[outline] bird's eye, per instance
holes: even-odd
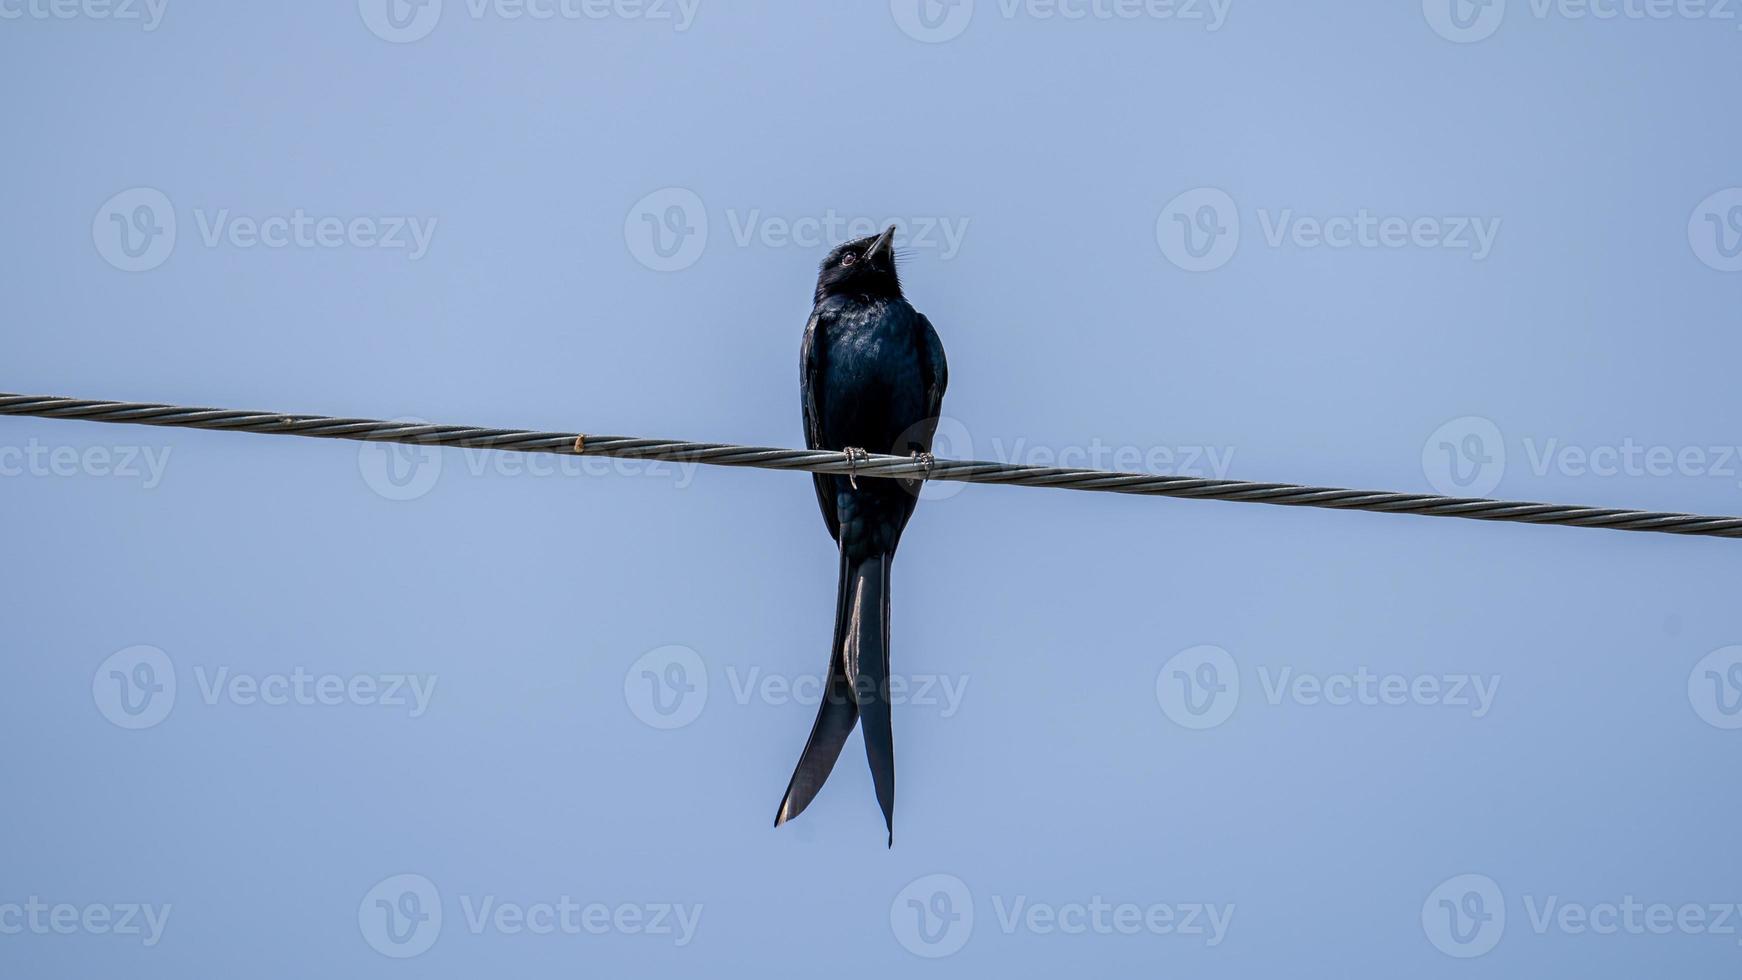
[[[852,266],[857,260],[857,254],[849,252],[844,254],[841,258],[840,263],[843,266]]]

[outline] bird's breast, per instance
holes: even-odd
[[[891,309],[872,315],[841,318],[830,331],[824,377],[825,437],[839,445],[861,447],[873,452],[891,452],[905,431],[925,418],[926,386],[912,320]]]

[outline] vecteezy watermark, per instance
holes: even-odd
[[[92,680],[93,701],[101,714],[118,727],[134,730],[154,727],[167,717],[176,700],[177,684],[174,667],[166,653],[155,647],[140,645],[120,650],[104,660],[94,672]]]
[[[687,726],[699,718],[707,704],[712,686],[706,662],[694,649],[680,645],[667,645],[648,651],[631,663],[624,676],[625,703],[636,718],[655,729],[672,730]],[[727,690],[736,706],[756,704],[778,707],[791,705],[816,707],[826,698],[857,698],[861,691],[829,691],[821,674],[790,675],[766,671],[760,666],[728,665],[724,670]],[[891,674],[879,694],[890,703],[938,710],[942,718],[953,718],[960,709],[970,678],[964,675]]]
[[[1326,217],[1298,215],[1288,207],[1275,212],[1261,208],[1257,213],[1265,241],[1272,249],[1289,245],[1304,250],[1322,248],[1398,249],[1411,248],[1468,252],[1474,261],[1483,261],[1491,254],[1502,224],[1502,218],[1468,215],[1420,216],[1377,215],[1364,208],[1351,215],[1334,215]]]
[[[347,217],[310,215],[299,207],[287,214],[271,214],[263,216],[233,215],[227,207],[211,212],[197,207],[194,212],[202,242],[208,249],[227,245],[243,251],[260,247],[276,250],[288,248],[331,250],[345,248],[406,252],[410,261],[418,261],[427,255],[439,220],[435,217],[401,216],[373,216]]]
[[[1445,422],[1424,441],[1421,454],[1423,472],[1430,485],[1442,495],[1458,497],[1484,497],[1493,492],[1503,478],[1506,464],[1506,446],[1498,428],[1490,419],[1474,416],[1465,416]]]
[[[1032,442],[1022,436],[1008,440],[998,435],[989,439],[987,461],[1014,466],[1091,469],[1190,478],[1226,479],[1231,470],[1236,452],[1235,447],[1185,444],[1158,446],[1109,443],[1097,437],[1086,442],[1061,445]],[[965,460],[978,459],[976,443],[968,427],[957,419],[946,416],[938,418],[932,441],[933,453],[939,459]],[[968,483],[952,481],[927,481],[918,492],[921,500],[938,500],[952,498],[967,488]],[[900,455],[899,447],[909,443],[905,432],[888,451]]]
[[[442,448],[437,446],[379,442],[363,442],[358,449],[358,470],[366,486],[384,499],[401,502],[420,499],[434,489],[442,474]],[[403,416],[389,420],[395,424],[430,425],[427,420]]]
[[[432,217],[372,215],[360,216],[315,215],[299,208],[287,212],[257,215],[238,214],[227,208],[201,208],[192,210],[200,244],[209,249],[323,250],[356,249],[405,253],[410,261],[419,261],[428,254],[440,219]],[[180,227],[175,206],[161,190],[141,186],[115,194],[99,208],[92,222],[92,237],[98,253],[112,266],[126,272],[145,272],[166,263],[177,246]]]
[[[1532,475],[1541,479],[1552,474],[1573,478],[1713,478],[1731,480],[1742,489],[1742,445],[1683,445],[1651,444],[1627,437],[1611,442],[1572,444],[1555,437],[1524,436],[1517,443]],[[1506,439],[1493,421],[1479,416],[1466,416],[1446,422],[1427,438],[1422,447],[1422,469],[1430,485],[1441,494],[1462,497],[1484,497],[1496,490],[1507,470],[1509,455]]]
[[[1363,664],[1348,672],[1322,673],[1299,671],[1292,667],[1273,668],[1260,665],[1255,672],[1264,701],[1273,707],[1288,703],[1303,707],[1443,707],[1467,711],[1474,720],[1486,717],[1492,709],[1501,682],[1500,675],[1375,673]],[[1156,696],[1165,716],[1182,727],[1197,731],[1217,727],[1229,720],[1240,702],[1242,687],[1240,670],[1232,655],[1219,646],[1203,645],[1186,649],[1170,658],[1158,673],[1155,684]]]
[[[739,248],[793,248],[820,252],[848,240],[872,236],[892,225],[896,228],[894,243],[898,249],[933,252],[946,261],[958,256],[972,219],[964,217],[922,215],[886,217],[844,215],[830,208],[819,214],[782,215],[769,213],[760,208],[727,207],[723,213],[732,244]],[[631,206],[624,223],[625,242],[631,255],[644,266],[658,272],[676,272],[692,266],[701,258],[709,242],[711,224],[707,206],[699,195],[687,188],[669,187],[648,194]]]
[[[147,33],[155,31],[162,23],[169,0],[0,0],[0,21],[32,20],[37,21],[65,21],[82,20],[137,24]]]
[[[470,935],[525,936],[589,936],[620,935],[654,937],[681,948],[690,944],[696,935],[704,906],[700,903],[632,902],[580,902],[567,894],[525,902],[505,900],[493,894],[458,896],[461,924]],[[444,929],[443,903],[439,890],[429,878],[415,874],[399,874],[383,880],[368,890],[358,908],[359,929],[366,943],[382,955],[402,959],[420,955],[433,946]]]
[[[467,930],[474,935],[490,933],[506,936],[595,935],[613,934],[660,937],[681,948],[692,943],[703,911],[702,903],[579,903],[565,893],[555,899],[520,902],[499,900],[495,895],[460,896],[459,902]]]
[[[174,250],[177,238],[177,220],[174,208],[167,196],[155,188],[139,187],[117,193],[104,203],[93,218],[92,236],[99,254],[115,268],[129,272],[148,271],[162,265]]]
[[[474,478],[486,477],[547,479],[556,478],[645,477],[671,480],[676,489],[685,489],[692,484],[700,463],[540,453],[525,453],[470,448],[459,450],[464,475]],[[399,502],[419,500],[434,490],[444,475],[443,449],[436,446],[364,441],[358,448],[358,470],[366,485],[383,499]],[[428,425],[426,421],[405,416],[392,420],[397,423]]]
[[[399,874],[384,879],[369,889],[359,904],[357,914],[360,933],[368,945],[382,955],[397,959],[411,958],[426,952],[439,938],[443,923],[441,899],[438,889],[427,877],[415,874]]]
[[[892,225],[897,228],[893,243],[896,248],[937,251],[940,258],[947,261],[958,255],[971,219],[927,216],[881,219],[842,216],[830,208],[819,215],[786,216],[765,214],[761,209],[753,208],[743,211],[729,207],[725,213],[734,244],[741,248],[757,245],[767,248],[795,247],[809,250],[826,249],[847,240],[869,237]]]
[[[231,667],[195,665],[193,675],[201,701],[209,707],[225,703],[239,707],[336,707],[345,705],[407,711],[409,718],[421,718],[428,710],[438,682],[436,675],[390,673],[370,674],[315,673],[297,665],[289,671],[260,674],[235,671]],[[166,652],[152,646],[133,646],[111,655],[100,664],[92,676],[93,701],[102,715],[118,727],[134,730],[154,727],[166,719],[177,702],[177,670]]]
[[[993,461],[1007,464],[1046,467],[1107,469],[1164,476],[1225,479],[1233,466],[1235,447],[1195,445],[1158,446],[1119,445],[1107,443],[1097,438],[1083,444],[1056,446],[1032,443],[1022,437],[1007,443],[996,436],[989,441]]]
[[[45,445],[33,438],[23,446],[0,446],[0,478],[45,478],[68,479],[81,477],[138,481],[144,490],[152,490],[161,485],[173,447],[125,445],[77,447]]]
[[[902,889],[891,902],[889,919],[892,932],[900,945],[915,955],[925,958],[942,958],[960,951],[971,938],[975,923],[974,901],[967,885],[958,877],[948,874],[932,874],[915,879]]]
[[[1214,188],[1199,188],[1179,194],[1163,208],[1156,222],[1156,239],[1163,253],[1173,264],[1188,272],[1206,272],[1225,266],[1238,250],[1242,233],[1238,206],[1227,192]]]
[[[358,0],[359,13],[366,27],[380,39],[399,44],[415,42],[429,36],[443,19],[444,9],[459,9],[472,21],[534,22],[631,21],[667,25],[677,34],[688,31],[696,19],[701,0],[446,0]]]
[[[1527,7],[1529,15],[1540,21],[1662,21],[1677,20],[1734,23],[1738,20],[1736,0],[1529,0],[1524,5],[1512,0],[1513,7]],[[1509,0],[1422,0],[1423,15],[1434,31],[1447,40],[1464,44],[1479,42],[1493,36],[1500,28],[1507,14]]]
[[[1181,24],[1213,33],[1220,30],[1227,21],[1233,0],[980,0],[981,9],[995,9],[998,16],[1007,22],[1020,19],[1044,22],[1120,21],[1125,22],[1144,20]],[[959,37],[968,27],[975,13],[976,0],[890,0],[891,13],[896,24],[908,37],[927,43],[942,43]]]
[[[803,674],[796,676],[766,672],[759,666],[744,668],[729,664],[724,671],[733,699],[738,706],[749,706],[752,702],[777,707],[790,704],[813,707],[820,705],[825,697],[837,700],[856,696],[850,692],[827,692],[822,674]],[[891,704],[938,709],[940,717],[947,719],[955,716],[960,708],[969,680],[967,675],[909,674],[890,674],[879,695]]]
[[[1275,671],[1261,665],[1257,671],[1266,702],[1274,706],[1287,702],[1308,707],[1323,705],[1334,707],[1355,706],[1377,707],[1420,706],[1466,709],[1474,720],[1486,717],[1492,709],[1502,676],[1459,673],[1408,675],[1394,673],[1376,674],[1363,665],[1352,672],[1323,675],[1295,671],[1287,666]]]
[[[144,948],[153,948],[160,942],[173,908],[171,904],[127,903],[79,904],[47,901],[33,895],[22,902],[0,902],[0,935],[72,936],[81,935],[137,938]]]
[[[1695,208],[1689,219],[1688,234],[1690,245],[1695,255],[1708,267],[1721,272],[1742,272],[1742,187],[1733,187],[1713,193]]]
[[[1183,727],[1195,730],[1214,728],[1226,722],[1232,715],[1240,700],[1240,673],[1233,657],[1225,649],[1211,645],[1199,645],[1184,650],[1170,658],[1158,673],[1155,686],[1158,702],[1167,717]]]
[[[1475,958],[1490,952],[1502,939],[1506,923],[1506,911],[1502,893],[1492,878],[1478,874],[1462,874],[1448,879],[1431,890],[1421,908],[1421,922],[1425,934],[1432,945],[1446,955],[1458,958]]]
[[[1235,910],[1234,904],[1112,902],[1098,895],[1058,902],[1039,901],[1026,894],[989,896],[996,927],[1005,935],[1060,936],[1179,936],[1215,948],[1226,938]],[[953,874],[931,874],[916,879],[900,890],[890,904],[890,926],[896,941],[909,952],[924,958],[942,958],[959,952],[971,939],[976,924],[975,899],[966,882]]]
[[[1687,685],[1689,701],[1698,717],[1715,728],[1730,730],[1742,729],[1742,645],[1731,645],[1712,651],[1695,664],[1688,677]]]
[[[1643,901],[1630,894],[1587,901],[1569,900],[1558,894],[1525,893],[1521,901],[1527,926],[1534,935],[1593,936],[1704,936],[1735,937],[1742,933],[1742,903]],[[1505,935],[1508,919],[1505,897],[1494,879],[1482,874],[1462,874],[1446,880],[1432,890],[1423,904],[1421,918],[1424,931],[1431,944],[1449,957],[1476,958],[1493,950]]]
[[[682,728],[694,722],[700,715],[708,700],[709,689],[708,672],[699,654],[691,648],[679,645],[667,645],[647,651],[631,663],[625,674],[624,685],[625,702],[633,715],[651,727],[664,730]]]
[[[1503,219],[1470,215],[1385,215],[1363,207],[1350,214],[1304,215],[1291,208],[1258,208],[1255,217],[1265,245],[1273,249],[1396,250],[1413,248],[1467,253],[1475,261],[1483,261],[1492,253]],[[1221,189],[1203,186],[1177,195],[1161,210],[1156,223],[1156,239],[1165,258],[1187,272],[1206,272],[1223,267],[1234,258],[1242,240],[1242,213],[1232,196]]]
[[[1571,936],[1624,934],[1634,936],[1700,935],[1736,937],[1742,925],[1742,903],[1660,902],[1642,902],[1629,893],[1617,899],[1603,899],[1593,902],[1568,901],[1555,894],[1544,895],[1524,894],[1523,903],[1531,930],[1538,935],[1557,933]]]
[[[202,700],[208,707],[224,703],[242,707],[267,706],[335,707],[345,705],[406,710],[409,718],[420,718],[427,712],[439,679],[437,675],[392,673],[358,674],[312,673],[302,666],[293,667],[289,672],[259,675],[234,671],[226,665],[211,669],[197,664],[192,670]]]
[[[1497,31],[1505,16],[1506,0],[1422,0],[1423,13],[1430,26],[1442,37],[1458,43],[1473,43],[1487,38]]]

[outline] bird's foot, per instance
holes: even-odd
[[[853,489],[858,489],[856,470],[858,465],[870,461],[870,454],[865,449],[857,447],[845,447],[842,451],[846,458],[849,465],[849,482]]]
[[[929,452],[917,451],[911,454],[911,458],[921,467],[926,479],[930,480],[930,476],[935,465],[935,457]]]

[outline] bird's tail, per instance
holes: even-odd
[[[894,766],[891,712],[889,702],[889,574],[892,555],[884,553],[850,559],[843,548],[830,669],[817,719],[777,814],[776,827],[801,814],[827,779],[856,720],[860,720],[876,793],[891,839],[894,796]]]

